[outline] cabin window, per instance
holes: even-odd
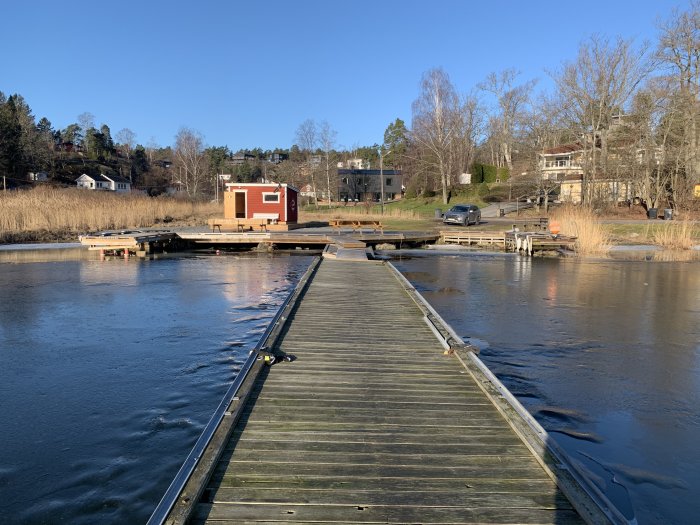
[[[272,192],[268,193],[263,193],[263,202],[266,203],[279,203],[280,201],[280,193],[276,192]]]
[[[386,182],[384,183],[388,186],[391,186],[392,184],[392,178],[386,178]]]

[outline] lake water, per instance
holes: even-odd
[[[0,523],[145,523],[215,409],[251,348],[311,260],[307,257],[184,256],[154,260],[76,260],[63,251],[4,254],[4,261],[50,261],[0,265]]]
[[[628,519],[644,524],[697,523],[700,512],[700,352],[700,263],[664,263],[660,262],[526,258],[513,255],[476,253],[432,255],[417,252],[397,255],[395,263],[455,330],[482,349],[480,357],[575,460],[582,465]]]
[[[148,518],[232,380],[250,348],[309,263],[309,257],[229,256],[183,256],[153,260],[78,260],[67,252],[0,255],[0,498],[0,523],[143,523]],[[700,447],[696,446],[700,433],[700,265],[691,263],[559,260],[479,253],[433,255],[422,252],[397,252],[395,263],[457,331],[482,349],[481,357],[561,445],[595,478],[623,513],[642,524],[694,523],[700,512]]]

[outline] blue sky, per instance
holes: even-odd
[[[2,5],[0,92],[22,94],[38,119],[45,115],[59,130],[76,121],[79,113],[92,112],[98,125],[108,124],[114,136],[122,127],[135,131],[138,144],[172,145],[179,127],[185,126],[200,132],[209,146],[227,146],[232,149],[291,147],[298,127],[305,119],[326,120],[337,132],[337,145],[347,149],[381,142],[387,125],[398,117],[410,125],[412,101],[418,96],[420,76],[431,67],[442,67],[460,92],[470,91],[490,73],[513,67],[521,72],[520,80],[540,79],[539,89],[552,85],[547,74],[575,58],[580,43],[595,33],[656,42],[656,21],[669,18],[675,6],[687,10],[689,0],[590,0],[583,2],[540,0],[460,1],[456,0],[294,1],[172,1],[60,2],[39,0]]]

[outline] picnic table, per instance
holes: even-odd
[[[383,234],[383,225],[380,220],[370,219],[329,219],[329,225],[334,229],[340,231],[345,226],[349,226],[355,231],[362,231],[363,227],[371,228],[374,232],[379,231]]]

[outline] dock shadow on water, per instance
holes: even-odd
[[[672,262],[554,259],[534,259],[502,254],[474,253],[436,256],[406,251],[395,255],[395,263],[447,322],[465,339],[482,341],[480,357],[549,433],[551,437],[590,477],[631,523],[694,523],[700,512],[700,501],[692,495],[700,491],[700,450],[697,446],[700,424],[697,409],[700,404],[700,267],[697,262]]]
[[[0,400],[3,445],[0,449],[0,516],[2,523],[145,523],[244,361],[245,356],[311,260],[307,257],[177,256],[159,260],[117,259],[103,261],[61,257],[6,257],[7,263],[0,263]]]

